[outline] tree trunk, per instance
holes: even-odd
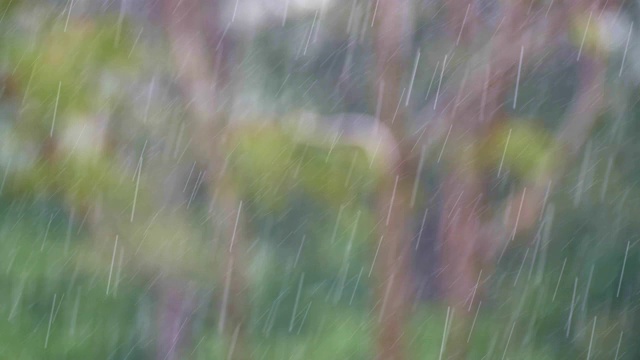
[[[249,316],[248,303],[245,298],[246,285],[245,266],[242,256],[245,251],[245,239],[243,234],[245,227],[242,211],[242,205],[235,185],[225,168],[227,151],[225,140],[227,125],[222,107],[223,101],[219,98],[221,82],[228,83],[232,82],[224,54],[212,45],[222,41],[224,27],[219,26],[216,19],[219,2],[213,1],[206,3],[196,0],[164,0],[164,20],[177,72],[178,82],[191,112],[193,123],[190,128],[198,158],[207,165],[211,201],[219,221],[213,224],[221,235],[221,241],[216,247],[221,257],[217,259],[222,266],[220,283],[221,305],[219,329],[229,336],[227,359],[247,359],[250,353],[247,340],[245,342],[247,320]],[[219,69],[216,64],[223,64]]]
[[[156,360],[180,360],[190,338],[190,323],[189,319],[195,305],[195,296],[185,284],[185,282],[178,280],[164,280],[160,285],[160,289],[158,311],[158,330],[156,348]]]
[[[409,220],[412,215],[410,204],[414,169],[408,161],[411,152],[399,143],[405,136],[406,111],[404,110],[402,85],[407,59],[408,42],[410,33],[407,28],[409,23],[409,2],[402,0],[380,0],[378,4],[377,17],[373,19],[375,30],[376,79],[375,86],[377,103],[379,120],[389,127],[399,146],[400,159],[397,164],[392,164],[390,172],[382,179],[377,190],[377,225],[380,243],[379,260],[375,263],[377,276],[375,291],[378,311],[377,358],[381,360],[397,360],[405,358],[405,350],[401,340],[406,327],[409,303],[412,286],[409,270],[411,241],[410,226]]]
[[[245,272],[246,266],[241,266],[246,263],[243,259],[246,253],[246,243],[242,202],[239,198],[229,174],[222,174],[212,190],[214,211],[218,213],[218,220],[216,225],[221,233],[222,241],[214,248],[220,257],[219,262],[221,266],[219,270],[222,276],[219,293],[220,297],[220,311],[218,327],[221,334],[226,333],[229,337],[226,359],[245,360],[250,358],[249,344],[247,338],[247,328],[249,316],[248,289]]]
[[[466,334],[476,308],[479,296],[478,287],[483,269],[485,274],[490,273],[482,268],[482,263],[477,260],[478,248],[482,239],[479,235],[481,230],[480,209],[483,195],[482,182],[479,174],[473,163],[470,164],[466,161],[456,161],[451,166],[445,178],[443,185],[445,203],[441,217],[440,237],[442,246],[442,266],[443,271],[440,276],[444,284],[442,288],[444,297],[451,310],[447,336],[449,340],[446,344],[446,350],[447,358],[464,359],[467,351]]]
[[[411,184],[406,177],[401,177],[398,173],[395,177],[389,176],[382,180],[377,193],[378,199],[377,214],[379,233],[379,255],[376,265],[376,283],[375,290],[378,312],[378,331],[377,358],[381,360],[405,359],[402,337],[404,333],[407,319],[409,298],[412,286],[409,270],[411,245],[408,220],[411,216],[409,205],[411,192]]]

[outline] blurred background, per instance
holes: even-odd
[[[547,0],[0,0],[0,359],[640,359],[640,187],[640,50],[636,36],[640,9],[638,1]]]

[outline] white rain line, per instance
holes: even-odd
[[[347,262],[352,246],[354,240],[361,215],[361,211],[359,210],[358,210],[355,221],[354,220],[353,226],[348,244],[347,243],[347,248],[345,252],[345,256],[344,263],[348,263]]]
[[[552,182],[552,180],[549,180],[543,201],[543,203],[540,212],[539,220],[542,220],[543,216],[545,212],[546,206],[548,199]]]
[[[168,349],[168,353],[163,360],[167,360],[169,356],[169,354],[172,354],[174,349],[178,343],[178,339],[181,334],[184,327],[187,323],[189,319],[189,317],[195,313],[195,309],[194,311],[190,313],[188,317],[183,321],[182,322],[176,333],[173,337],[171,341],[172,343],[171,347]],[[232,351],[235,345],[233,342],[236,340],[232,340],[232,345],[230,351]]]
[[[435,78],[435,76],[437,72],[438,67],[440,62],[438,61],[435,68],[430,82],[429,85],[425,98],[425,100],[427,100],[429,96],[432,85]]]
[[[630,28],[627,39],[625,49],[621,63],[621,65],[619,73],[619,77],[621,77],[621,76],[626,58],[629,45],[630,39],[632,32],[633,27],[633,23],[632,21]]]
[[[130,58],[143,32],[144,28],[145,27],[141,27],[141,28],[136,38],[128,55],[127,58],[128,59]]]
[[[370,270],[368,274],[368,277],[371,277],[372,272],[374,268],[375,263],[380,249],[381,244],[383,240],[384,236],[382,235],[380,238],[375,254],[372,262]]]
[[[333,140],[326,158],[325,157],[325,162],[328,162],[334,148],[341,137],[342,137],[343,131],[339,131],[341,132],[335,136]]]
[[[523,189],[523,192],[518,212],[512,233],[510,238],[511,242],[515,237],[519,221],[523,205],[526,194],[526,192],[527,188],[525,186]]]
[[[297,308],[299,303],[302,286],[304,279],[305,273],[304,275],[304,271],[301,275],[298,286],[298,289],[292,313],[292,315],[289,326],[289,332],[291,332],[293,328],[296,316]]]
[[[592,278],[593,273],[594,269],[594,265],[592,265],[589,275],[587,285],[585,289],[584,300],[582,303],[581,310],[583,313],[585,310],[586,306]]]
[[[223,333],[226,322],[226,318],[228,309],[228,305],[230,288],[231,274],[231,270],[233,266],[233,257],[231,257],[227,266],[225,277],[225,281],[222,300],[220,316],[218,323],[218,332]]]
[[[69,8],[67,14],[66,22],[65,23],[64,32],[68,31],[67,30],[68,25],[71,11],[72,9],[73,4],[73,0],[70,0],[69,4],[70,2]]]
[[[447,57],[447,55],[446,54],[443,61],[443,65],[441,71],[439,82],[435,98],[434,102],[434,106],[433,109],[435,110],[436,108],[440,90],[446,65]]]
[[[575,299],[577,287],[578,277],[576,277],[574,281],[574,287],[571,304],[570,308],[570,312],[566,327],[567,327],[566,336],[568,338],[570,333],[572,318],[575,305]]]
[[[0,184],[0,194],[1,194],[5,185],[8,174],[10,170],[10,168],[12,164],[12,157],[10,157],[4,174],[2,182]]]
[[[75,303],[74,301],[74,305],[71,316],[71,322],[69,330],[71,336],[75,336],[75,332],[78,314],[80,302],[80,295],[81,287],[78,287],[77,289]]]
[[[616,297],[619,297],[621,289],[625,267],[629,249],[630,243],[628,240],[622,267],[621,272],[619,284]]]
[[[176,140],[173,153],[173,159],[176,159],[178,156],[178,152],[181,146],[185,127],[185,122],[181,122],[177,135],[175,138]]]
[[[241,200],[239,204],[239,206],[236,217],[234,228],[232,235],[232,237],[230,243],[229,252],[232,252],[233,247],[236,235],[238,223],[239,223],[239,219],[242,207],[243,201]]]
[[[512,133],[512,129],[509,129],[508,137],[507,138],[500,163],[498,171],[497,178],[501,177],[500,176],[506,154],[507,149],[510,139]]]
[[[331,240],[331,244],[333,244],[335,242],[337,234],[337,230],[339,225],[343,210],[344,210],[345,205],[341,205],[336,219],[336,223],[335,223]]]
[[[553,4],[554,0],[551,0],[551,1],[547,10],[545,14],[545,18],[547,18],[548,15],[551,8]]]
[[[155,77],[153,77],[149,88],[145,110],[143,121],[145,124],[147,121],[149,112],[153,93],[154,92],[155,84]]]
[[[377,0],[376,3],[372,17],[371,26],[369,27],[373,27],[377,12],[379,1],[380,0]]]
[[[458,37],[456,42],[456,46],[458,46],[460,41],[461,37],[467,18],[470,7],[471,4],[468,4],[465,14]]]
[[[115,276],[114,296],[117,296],[117,292],[119,285],[121,277],[122,264],[124,257],[124,249],[120,247],[119,254],[119,259]]]
[[[187,205],[187,209],[189,209],[191,203],[195,197],[197,190],[199,189],[202,182],[206,173],[206,171],[200,171],[196,180],[196,181],[189,199]]]
[[[447,216],[447,218],[450,218],[452,214],[453,214],[457,207],[458,203],[459,202],[461,198],[464,193],[464,191],[462,191],[459,195],[457,199],[453,205],[451,210]]]
[[[384,80],[380,80],[378,92],[376,107],[375,118],[379,120],[381,116],[382,102],[384,93],[384,88],[385,84]]]
[[[136,185],[132,207],[132,210],[130,218],[130,222],[133,222],[137,200],[138,193],[139,189],[139,185],[142,168],[143,159],[144,151],[146,147],[147,143],[147,141],[145,141],[145,143],[141,152],[141,153],[138,164],[137,175]]]
[[[277,98],[284,87],[291,74],[288,74],[285,78],[282,84],[276,93],[275,96]]]
[[[529,248],[527,248],[520,267],[514,282],[513,286],[515,287],[517,283],[524,265],[528,254]]]
[[[289,0],[286,0],[283,14],[282,23],[282,27],[284,27],[286,20],[288,14]]]
[[[350,39],[358,31],[355,29],[358,25],[359,24],[354,24],[357,20],[355,20],[355,16],[361,17],[360,16],[360,11],[358,11],[358,13],[356,16],[356,7],[357,2],[355,0],[352,4],[349,14],[349,15],[347,23],[346,34],[348,34]],[[350,40],[348,46],[354,44],[355,42]],[[358,8],[357,11],[361,9]],[[349,55],[346,56],[349,57]]]
[[[422,235],[428,212],[428,208],[427,208],[424,213],[420,229],[415,247],[416,250],[419,250],[418,249]]]
[[[399,177],[400,176],[396,175],[394,186],[391,199],[390,202],[387,216],[386,221],[386,226],[390,225],[389,224],[391,214],[392,210],[393,202],[394,202],[397,188]]]
[[[306,309],[302,319],[298,328],[297,334],[299,335],[303,325],[304,325],[307,316],[310,308],[312,304],[312,300],[308,305]]]
[[[378,322],[381,323],[385,315],[386,307],[388,298],[390,294],[393,283],[395,279],[395,271],[394,274],[393,272],[388,280],[388,282],[383,300],[381,306],[381,310],[378,318]]]
[[[306,234],[302,236],[301,244],[297,253],[296,258],[295,258],[293,267],[295,268],[296,267],[304,245],[306,237]]]
[[[59,81],[59,82],[56,99],[54,107],[54,111],[52,121],[50,132],[50,137],[54,136],[53,135],[53,134],[58,107],[61,89],[61,81]]]
[[[33,66],[27,85],[24,91],[23,98],[21,102],[20,108],[22,109],[25,107],[25,103],[27,99],[27,95],[29,94],[32,81],[35,74],[38,69],[37,66]],[[14,73],[16,71],[17,67],[14,69]],[[39,57],[35,60],[39,59]]]
[[[451,132],[453,125],[454,124],[451,124],[447,134],[440,153],[438,158],[437,163],[439,163],[443,154],[444,150]]]
[[[349,305],[351,305],[354,299],[361,277],[364,267],[361,267],[361,269],[357,278],[356,283],[353,290],[352,295],[350,299]]]
[[[490,63],[487,63],[486,72],[485,70],[486,75],[486,79],[485,80],[481,97],[480,116],[480,121],[484,123],[485,117],[485,113],[486,101],[490,76]]]
[[[466,66],[465,69],[460,86],[456,95],[453,102],[453,110],[451,116],[452,120],[456,118],[456,113],[459,105],[470,96],[470,94],[466,95],[463,99],[462,97],[465,87],[469,71],[469,66]]]
[[[228,31],[231,26],[231,22],[229,22],[223,31],[217,44],[215,48],[216,52],[222,44]]]
[[[450,317],[453,317],[452,311],[450,307],[448,307],[445,322],[442,340],[440,353],[439,356],[439,360],[443,360],[442,359],[444,353],[448,331],[450,321]]]
[[[50,216],[50,219],[47,225],[41,246],[40,252],[41,251],[43,251],[48,235],[49,230],[53,219],[57,213],[55,213]]]
[[[185,185],[183,189],[183,192],[186,192],[186,190],[190,181],[192,175],[196,165],[196,161],[194,161],[194,162],[191,169],[187,179],[185,183]]]
[[[325,14],[326,14],[325,4],[326,0],[322,0],[320,4],[320,8],[318,11],[318,18],[314,33],[313,34],[313,42],[314,44],[319,41],[318,40],[318,35],[320,32],[320,26]]]
[[[230,23],[233,23],[235,19],[236,16],[239,3],[239,0],[236,0],[234,7],[233,13],[232,16]]]
[[[86,129],[86,124],[83,124],[82,128],[71,150],[70,150],[66,160],[67,162],[70,157],[75,151],[80,141],[83,137],[84,132]]]
[[[50,335],[51,327],[53,319],[54,311],[56,300],[57,294],[54,294],[51,311],[50,313],[50,317],[48,325],[47,333],[46,335],[44,348],[46,349],[48,345],[49,335]]]
[[[506,17],[507,16],[503,16],[503,17],[498,25],[495,29],[490,39],[489,38],[489,43],[491,43],[500,29]]]
[[[404,96],[406,89],[407,88],[403,88],[401,95],[399,99],[398,104],[394,113],[394,115],[391,122],[392,124],[394,123],[398,112]]]
[[[65,293],[63,293],[59,301],[53,316],[53,320],[54,322],[57,317],[57,313],[58,314],[63,300],[64,300]]]
[[[309,35],[303,52],[303,55],[306,55],[307,50],[312,36],[313,35],[317,17],[318,15],[318,11],[316,10],[312,23],[311,27],[309,31]]]
[[[620,348],[623,335],[623,331],[621,331],[619,339],[616,350],[616,352],[614,360],[617,360]]]
[[[344,187],[349,187],[349,183],[351,182],[351,177],[353,174],[353,169],[355,165],[356,167],[356,160],[358,157],[358,153],[355,153],[351,159],[351,164],[349,167],[349,172],[347,173],[347,177],[344,181]],[[377,152],[378,148],[376,145],[376,150]],[[380,144],[378,141],[378,145]]]
[[[233,356],[237,342],[238,334],[239,336],[240,325],[237,325],[234,330],[232,337],[230,348],[228,353],[227,360],[229,360],[233,359]]]
[[[469,343],[474,327],[479,313],[482,302],[480,300],[478,307],[478,308],[474,317],[470,331],[467,339],[467,343]]]
[[[593,326],[592,328],[592,332],[591,336],[588,350],[587,359],[588,360],[590,359],[592,347],[593,339],[595,331],[596,322],[597,320],[597,316],[594,316]]]
[[[4,11],[0,17],[0,22],[1,24],[6,15],[9,9],[12,1],[9,1],[8,6],[6,6]]]
[[[416,55],[416,57],[412,74],[407,95],[405,102],[405,106],[409,106],[408,105],[414,83],[417,70],[421,54],[420,50],[418,48]]]
[[[563,263],[559,277],[554,293],[552,298],[552,302],[555,300],[557,293],[559,285],[560,284],[564,269],[566,264],[567,258],[565,258],[563,262]]]
[[[581,43],[577,57],[577,61],[581,60],[580,59],[583,48],[587,33],[590,22],[592,15],[593,11],[591,11],[586,25],[585,30]]]
[[[421,173],[423,168],[426,150],[424,144],[421,149],[421,153],[420,155],[419,162],[415,177],[414,176],[414,181],[411,198],[410,203],[410,207],[412,208],[414,207],[417,194],[420,176]]]
[[[115,45],[118,46],[121,38],[122,25],[124,21],[124,16],[126,11],[127,5],[127,0],[122,0],[120,3],[119,13],[117,23],[116,34]]]
[[[600,201],[604,201],[605,196],[607,189],[610,175],[612,170],[613,160],[613,156],[610,156],[608,160],[607,168],[605,174],[605,175],[600,194]]]
[[[516,105],[519,87],[520,78],[523,59],[524,50],[524,46],[521,46],[520,58],[518,68],[517,78],[515,90],[513,105],[513,109],[516,109]]]
[[[118,235],[116,235],[116,237],[113,251],[112,258],[112,259],[109,272],[108,281],[106,292],[107,296],[109,294],[112,276],[114,263],[115,257],[118,241]]]
[[[479,273],[479,275],[470,300],[468,311],[470,311],[473,304],[477,290],[479,287],[479,283],[482,275],[483,269],[481,269]]]
[[[502,360],[504,360],[506,356],[507,351],[510,341],[511,338],[516,324],[515,320],[510,331],[510,333],[507,342],[505,346],[505,349],[503,353]]]
[[[135,255],[137,255],[141,248],[148,235],[150,229],[157,217],[164,208],[163,206],[158,212],[156,212],[150,221],[147,227],[143,233],[143,236],[134,254]]]

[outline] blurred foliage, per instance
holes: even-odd
[[[26,136],[47,136],[49,132],[67,128],[74,121],[108,104],[108,100],[117,98],[118,88],[117,73],[134,67],[136,56],[131,57],[132,46],[128,41],[128,37],[121,36],[124,25],[108,21],[100,22],[89,20],[62,23],[53,19],[46,19],[35,29],[24,29],[36,33],[7,43],[4,50],[12,70],[11,81],[18,86],[17,91],[22,95],[19,126]],[[41,30],[47,32],[40,35]],[[35,37],[34,41],[27,41]]]
[[[496,126],[489,135],[485,137],[477,152],[477,157],[485,169],[493,169],[500,168],[509,169],[515,177],[524,180],[531,180],[548,173],[560,164],[561,148],[555,144],[551,135],[543,129],[538,127],[535,121],[524,119],[515,119]]]
[[[246,198],[255,199],[256,203],[270,210],[286,208],[288,194],[298,188],[316,200],[336,208],[341,205],[353,201],[360,201],[373,191],[376,175],[370,168],[365,155],[361,149],[339,146],[329,149],[302,143],[296,143],[287,130],[276,125],[265,125],[244,128],[235,135],[232,147],[234,175],[238,181],[243,183],[240,187]]]
[[[166,60],[166,48],[150,24],[106,11],[94,14],[85,9],[70,17],[64,4],[0,0],[0,70],[2,85],[0,112],[0,359],[153,359],[157,328],[154,290],[159,279],[167,277],[195,282],[201,303],[194,316],[189,359],[223,358],[230,343],[216,332],[219,293],[218,268],[214,261],[221,232],[210,209],[204,178],[214,177],[191,154],[182,114],[189,104],[180,104]],[[373,337],[377,320],[372,314],[370,273],[376,250],[375,219],[370,201],[378,178],[361,150],[339,146],[331,150],[295,142],[291,131],[281,119],[267,125],[242,127],[229,142],[227,166],[243,199],[251,236],[247,253],[251,300],[250,336],[253,352],[261,359],[371,359],[374,351]],[[638,358],[640,262],[638,241],[640,202],[637,180],[640,175],[640,106],[635,98],[639,87],[629,81],[609,85],[613,103],[579,160],[566,165],[567,172],[552,193],[540,227],[525,235],[502,256],[472,331],[470,358],[553,359],[585,358],[590,350],[592,359]],[[367,86],[370,43],[344,31],[349,10],[338,6],[320,20],[345,22],[339,26],[322,25],[316,41],[305,31],[318,21],[313,14],[290,18],[285,25],[255,34],[236,70],[247,80],[238,85],[238,103],[267,109],[302,106],[330,114],[337,110],[366,111],[371,107]],[[574,64],[561,57],[548,60],[550,65],[523,74],[519,98],[530,99],[482,141],[463,154],[491,174],[501,167],[506,175],[496,180],[496,187],[506,189],[516,181],[527,181],[561,163],[563,155],[550,133],[559,127],[577,80]],[[436,359],[440,354],[447,310],[436,302],[416,303],[406,335],[413,359]],[[428,24],[416,31],[414,45],[423,49],[412,99],[434,97],[430,82],[449,47],[447,42],[432,38],[439,22],[430,20],[437,9],[428,7],[419,17]],[[582,17],[572,19],[571,45],[586,53],[600,50],[602,40],[599,22]],[[418,197],[430,197],[438,192],[437,152],[427,154]],[[446,67],[452,69],[470,54],[460,53]],[[418,198],[415,212],[421,215],[428,201]],[[102,221],[92,224],[92,213],[99,207]],[[178,165],[186,167],[188,178],[177,177]]]

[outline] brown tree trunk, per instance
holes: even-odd
[[[478,302],[478,289],[483,271],[487,274],[487,269],[482,268],[482,264],[477,257],[481,239],[479,235],[482,227],[480,212],[482,208],[483,194],[481,175],[471,162],[459,159],[455,159],[452,163],[443,183],[443,188],[445,201],[441,218],[440,233],[442,261],[442,272],[440,276],[443,283],[443,296],[450,309],[449,324],[444,325],[448,328],[444,352],[448,355],[447,358],[464,359],[467,351],[466,335]]]
[[[411,192],[411,184],[406,177],[399,178],[399,174],[394,177],[390,176],[381,181],[377,195],[378,199],[377,214],[379,232],[379,255],[376,264],[376,278],[375,295],[378,311],[378,319],[377,359],[405,359],[402,337],[406,328],[410,292],[412,288],[409,270],[411,241],[408,224],[408,220],[411,216],[409,205]]]
[[[190,317],[195,304],[195,298],[183,281],[177,280],[164,280],[160,285],[159,303],[157,319],[158,323],[158,330],[156,348],[156,359],[161,360],[180,360],[190,338]]]
[[[226,65],[219,68],[215,64],[226,64],[223,54],[212,46],[221,41],[224,31],[216,22],[218,0],[204,4],[198,0],[164,0],[164,21],[178,75],[178,82],[189,105],[193,122],[190,128],[198,158],[207,165],[209,177],[209,187],[213,206],[219,220],[213,224],[222,239],[215,247],[220,257],[216,259],[221,266],[219,288],[221,306],[220,311],[219,330],[227,334],[228,340],[227,359],[248,359],[250,352],[248,342],[245,338],[249,310],[245,295],[246,287],[245,264],[243,260],[245,239],[244,235],[245,223],[242,213],[242,204],[236,187],[230,173],[225,170],[227,120],[221,107],[223,102],[219,99],[221,82],[231,83]]]
[[[377,223],[380,244],[379,259],[375,265],[377,269],[377,277],[375,289],[378,313],[377,358],[383,360],[395,360],[406,358],[402,338],[406,326],[410,296],[412,288],[409,272],[411,237],[409,230],[409,220],[412,215],[410,205],[414,169],[407,161],[410,157],[410,152],[401,145],[399,163],[392,166],[392,171],[384,176],[377,190]],[[377,104],[379,120],[389,127],[397,142],[404,138],[404,127],[406,118],[402,96],[403,77],[407,61],[409,33],[407,27],[409,23],[409,2],[402,0],[380,0],[378,3],[377,16],[373,21],[375,28],[376,81],[375,83],[376,97],[381,103]]]
[[[237,191],[229,175],[225,173],[213,184],[212,193],[214,197],[214,211],[218,213],[216,225],[219,229],[222,240],[215,248],[221,266],[219,270],[222,276],[219,286],[220,312],[218,326],[219,331],[229,336],[226,359],[245,360],[250,358],[250,349],[247,337],[247,328],[249,316],[248,289],[245,272],[246,268],[244,258],[247,251],[246,247],[244,221],[242,202],[237,195]]]
[[[443,279],[447,302],[452,310],[453,321],[449,328],[449,339],[446,350],[447,358],[464,359],[467,354],[466,340],[471,320],[480,299],[483,280],[493,272],[496,256],[518,232],[532,227],[539,218],[550,183],[562,173],[562,166],[558,167],[529,181],[528,186],[512,193],[505,208],[509,211],[496,219],[483,219],[481,215],[484,187],[480,170],[475,168],[473,156],[449,157],[449,167],[444,184],[445,207],[441,227],[441,237],[444,266]],[[451,134],[448,153],[460,153],[459,149],[468,147],[472,148],[505,113],[503,101],[506,91],[515,79],[514,66],[520,67],[517,54],[526,51],[536,54],[544,49],[544,43],[538,41],[533,34],[536,28],[526,14],[527,2],[516,2],[505,9],[505,30],[497,35],[493,45],[494,53],[490,65],[493,70],[487,73],[485,86],[481,83],[482,76],[474,76],[466,94],[461,90],[462,97],[468,98],[465,104],[457,109],[457,114],[449,119]],[[579,75],[581,82],[563,129],[558,135],[558,139],[568,147],[567,157],[571,159],[586,140],[598,114],[605,69],[602,59],[583,57]],[[552,40],[565,28],[559,25],[557,14],[545,29],[545,37]],[[489,116],[486,121],[478,117],[477,110],[485,107]]]

